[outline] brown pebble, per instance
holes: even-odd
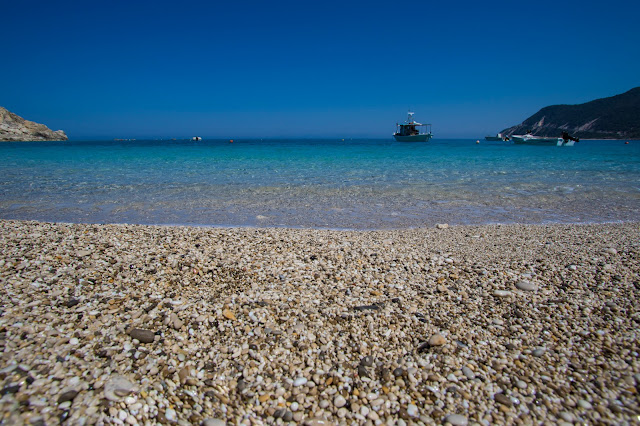
[[[498,393],[494,395],[494,400],[499,403],[503,405],[511,407],[513,404],[512,400],[507,396],[502,393]]]
[[[154,342],[155,337],[155,333],[153,331],[141,329],[133,328],[135,329],[131,330],[130,335],[133,339],[136,339],[142,343],[150,343]]]
[[[429,340],[429,342],[428,342],[430,346],[440,346],[445,345],[446,341],[445,337],[440,334],[434,334]]]
[[[79,392],[74,390],[70,390],[70,391],[63,392],[58,398],[57,402],[60,404],[64,402],[71,401],[77,396]]]

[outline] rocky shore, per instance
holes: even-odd
[[[640,380],[639,340],[640,232],[639,224],[452,227],[395,231],[354,232],[282,229],[231,229],[118,225],[85,225],[0,221],[0,280],[4,294],[0,302],[0,406],[3,424],[249,424],[456,424],[636,424],[640,410],[637,390]]]
[[[0,106],[0,141],[66,141],[68,138],[63,130],[53,131],[44,125],[27,120],[13,113]]]

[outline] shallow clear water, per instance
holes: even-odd
[[[578,223],[640,220],[640,141],[582,141],[573,147],[544,147],[469,140],[434,140],[428,143],[400,143],[389,140],[290,140],[269,140],[147,141],[0,142],[0,218],[74,222],[208,225],[223,226],[273,226],[362,229],[406,228],[444,223],[455,224],[522,223]]]

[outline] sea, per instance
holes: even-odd
[[[242,139],[238,140],[219,139],[198,141],[180,140],[83,141],[51,142],[0,142],[0,218],[75,223],[115,223],[233,227],[277,227],[352,230],[403,229],[433,226],[444,223],[449,225],[591,223],[640,221],[640,141],[582,140],[573,147],[519,145],[473,139],[434,139],[426,143],[402,143],[387,139]]]

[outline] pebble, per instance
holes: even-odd
[[[408,404],[407,407],[407,414],[412,417],[418,417],[418,407],[414,404]]]
[[[167,408],[165,411],[165,417],[168,421],[173,422],[177,422],[177,414],[175,410],[171,408]]]
[[[294,380],[293,385],[295,387],[299,387],[304,385],[308,383],[308,379],[304,377],[299,377]]]
[[[135,385],[129,381],[126,377],[115,375],[108,380],[104,387],[104,395],[108,400],[113,401],[119,401],[123,397],[129,394],[134,391]]]
[[[492,293],[496,296],[499,297],[507,297],[512,295],[512,292],[507,290],[496,290]]]
[[[494,400],[499,403],[506,406],[511,407],[513,404],[512,399],[502,393],[498,393],[494,395]]]
[[[75,390],[70,390],[60,394],[57,401],[59,404],[65,402],[69,401],[73,401],[75,399],[79,392]]]
[[[537,285],[528,281],[518,281],[515,286],[519,289],[525,291],[533,291],[537,290]]]
[[[536,348],[536,349],[532,351],[532,355],[536,357],[541,357],[546,351],[546,349],[544,348]]]
[[[585,409],[587,410],[591,410],[593,407],[591,403],[583,399],[579,399],[577,403],[580,407]]]
[[[346,404],[346,399],[341,395],[337,395],[334,399],[333,403],[335,407],[340,408],[345,406]]]
[[[559,417],[563,419],[565,421],[570,423],[574,423],[576,420],[575,416],[571,413],[566,411],[563,411],[558,413]]]
[[[226,422],[224,420],[217,418],[208,418],[204,420],[203,419],[202,426],[226,426]]]
[[[440,334],[435,334],[430,337],[430,338],[428,342],[430,346],[441,346],[447,343],[445,337]]]
[[[464,366],[463,368],[462,366],[462,372],[467,379],[471,380],[475,379],[475,375],[472,370],[468,367]]]
[[[131,330],[130,335],[133,339],[136,339],[142,343],[150,343],[154,342],[155,337],[155,333],[149,330],[135,328]]]
[[[462,415],[458,414],[450,414],[445,417],[445,422],[447,422],[454,426],[465,426],[469,423],[466,417]]]

